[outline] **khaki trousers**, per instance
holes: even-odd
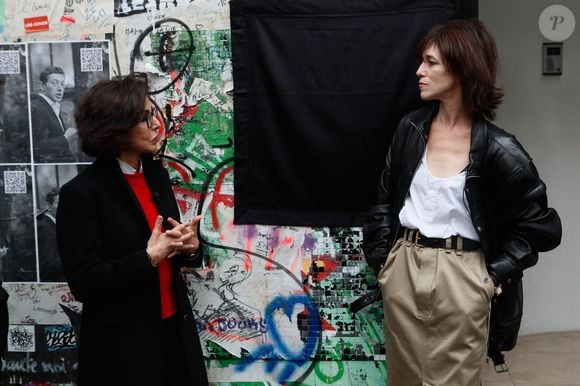
[[[387,386],[479,386],[481,382],[481,369],[485,359],[490,307],[495,287],[488,274],[482,252],[478,250],[470,252],[422,247],[400,238],[395,244],[378,276],[383,296],[385,318]]]

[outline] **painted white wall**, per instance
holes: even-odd
[[[499,84],[503,86],[506,96],[498,112],[496,123],[516,136],[533,158],[541,177],[547,183],[549,204],[557,209],[562,219],[563,229],[562,244],[554,251],[541,254],[538,265],[526,271],[524,280],[525,304],[521,334],[555,331],[580,330],[580,115],[580,2],[576,0],[479,0],[479,18],[488,25],[498,44],[501,68]],[[548,6],[555,4],[564,5],[572,11],[576,19],[576,28],[572,36],[563,42],[563,76],[543,76],[541,68],[542,42],[548,42],[539,31],[538,22],[541,12]]]

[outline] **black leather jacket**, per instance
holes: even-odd
[[[524,269],[536,264],[539,252],[551,250],[561,242],[561,224],[557,211],[547,206],[546,187],[540,178],[530,157],[513,136],[484,119],[473,118],[471,144],[464,193],[464,198],[468,206],[473,224],[480,238],[488,269],[494,271],[499,282],[504,282],[513,277],[519,277]],[[396,130],[387,156],[386,163],[378,185],[378,199],[365,220],[363,248],[367,261],[376,274],[380,270],[396,237],[400,225],[398,216],[408,192],[414,175],[425,149],[430,126],[439,106],[435,104],[415,111],[403,117]]]
[[[482,118],[474,118],[472,124],[471,145],[464,192],[464,197],[475,228],[479,235],[488,270],[495,272],[497,280],[503,286],[503,293],[492,300],[490,330],[488,338],[488,354],[498,369],[506,365],[501,351],[510,350],[515,346],[523,312],[522,270],[537,263],[538,252],[551,250],[559,245],[561,237],[561,223],[557,211],[547,206],[546,186],[539,177],[531,158],[513,136]],[[400,225],[399,214],[409,190],[413,177],[425,150],[429,128],[439,106],[435,104],[407,114],[399,123],[388,153],[385,167],[378,183],[378,199],[365,220],[363,249],[368,263],[376,275],[384,263],[397,236]],[[352,309],[359,309],[374,299],[380,298],[380,291],[375,291],[351,305]]]

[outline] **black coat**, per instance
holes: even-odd
[[[537,253],[555,248],[560,242],[562,229],[559,217],[554,209],[547,206],[546,186],[540,178],[531,159],[514,136],[483,119],[473,118],[471,144],[464,194],[474,227],[478,233],[488,267],[494,270],[500,282],[506,281],[509,277],[518,276],[523,270],[537,263]],[[364,225],[364,250],[366,259],[373,270],[378,272],[397,236],[400,225],[399,216],[416,170],[426,147],[428,132],[433,118],[437,111],[437,106],[429,106],[406,115],[401,121],[394,135],[378,186],[378,197],[376,205],[371,208]]]
[[[157,269],[151,266],[145,250],[151,231],[142,208],[114,158],[98,159],[83,172],[61,188],[57,216],[57,238],[59,251],[66,277],[72,293],[83,305],[79,353],[79,385],[130,385],[162,386],[163,351],[159,277]],[[200,344],[185,285],[179,268],[184,261],[180,255],[171,259],[173,276],[178,302],[178,315],[191,372],[191,385],[207,385],[207,377]],[[154,161],[151,156],[143,156],[143,171],[160,215],[179,219],[179,212],[170,184],[168,175],[160,161]]]

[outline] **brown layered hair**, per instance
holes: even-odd
[[[129,131],[139,124],[144,119],[144,104],[148,94],[148,82],[145,74],[132,74],[121,78],[99,81],[84,93],[76,107],[75,118],[83,152],[90,156],[97,157],[118,156],[129,143],[128,135]]]
[[[464,106],[472,115],[481,115],[492,120],[495,116],[495,111],[501,102],[504,94],[501,88],[496,87],[496,80],[499,67],[497,49],[494,39],[484,24],[480,20],[473,19],[471,20],[451,20],[433,27],[421,41],[418,48],[418,54],[421,59],[424,51],[432,46],[436,46],[440,51],[444,64],[448,70],[459,79],[462,89]]]

